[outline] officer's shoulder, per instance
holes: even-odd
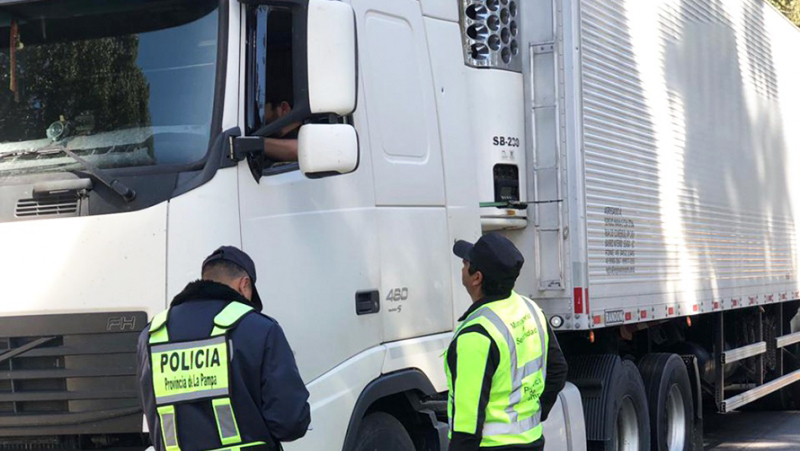
[[[485,336],[491,339],[491,336],[487,329],[480,323],[473,323],[475,324],[470,324],[465,327],[458,330],[454,337],[454,340],[457,340],[468,334],[477,334]]]
[[[242,324],[246,321],[251,324],[261,326],[259,327],[275,326],[279,326],[278,321],[271,317],[261,312],[253,310],[242,319]]]

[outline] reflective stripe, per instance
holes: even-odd
[[[171,352],[171,351],[191,349],[194,348],[215,345],[225,343],[225,337],[214,337],[212,338],[188,342],[182,342],[163,344],[159,344],[151,347],[153,353]]]
[[[230,327],[238,322],[246,314],[253,310],[253,307],[239,302],[231,302],[218,314],[215,316],[214,321],[215,326],[211,334],[213,336],[223,335]]]
[[[541,355],[542,359],[546,358],[547,350],[546,335],[546,331],[543,327],[538,314],[536,310],[533,305],[533,301],[523,296],[520,296],[531,313],[537,325],[539,332],[542,349]],[[546,379],[546,365],[542,366],[543,375],[543,379]]]
[[[241,441],[234,413],[232,407],[230,398],[225,398],[221,399],[217,399],[212,402],[221,443],[225,445],[235,444]]]
[[[483,436],[491,437],[491,436],[514,435],[521,435],[539,426],[541,422],[541,413],[538,412],[533,416],[517,422],[507,423],[485,423],[483,429]]]
[[[253,447],[263,447],[267,445],[265,442],[248,442],[250,443],[242,444],[237,446],[220,448],[212,450],[210,451],[246,451]]]
[[[208,399],[216,397],[225,396],[229,395],[229,391],[226,387],[222,389],[206,390],[201,392],[197,392],[166,396],[158,398],[158,403],[163,404],[175,404],[188,401],[197,400]]]
[[[510,362],[510,372],[512,379],[512,390],[509,397],[509,403],[505,410],[511,421],[516,422],[518,415],[514,407],[521,401],[521,379],[517,368],[518,362],[517,358],[516,343],[504,321],[490,308],[484,308],[479,310],[483,313],[477,316],[481,316],[488,320],[503,336],[509,350]]]
[[[149,340],[149,344],[161,343],[169,341],[168,329],[165,327],[168,317],[168,310],[164,310],[155,316],[151,322],[149,332],[150,335]]]
[[[516,343],[509,328],[499,315],[488,306],[478,309],[466,320],[462,326],[480,317],[486,318],[503,336],[509,351],[509,357],[511,369],[512,389],[507,407],[504,409],[511,423],[484,423],[483,436],[510,435],[522,434],[540,425],[541,412],[537,412],[534,416],[519,420],[519,414],[515,408],[522,400],[523,379],[535,374],[541,370],[544,379],[546,370],[544,364],[547,347],[545,337],[546,332],[543,328],[538,314],[527,298],[519,296],[535,321],[542,349],[540,356],[526,363],[522,368],[518,368],[518,361]]]
[[[166,451],[180,451],[177,435],[174,406],[162,406],[157,409],[160,419],[162,436]]]
[[[543,359],[537,358],[525,364],[521,370],[521,379],[524,379],[534,374],[543,369],[543,364],[542,366]]]

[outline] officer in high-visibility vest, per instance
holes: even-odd
[[[449,451],[484,450],[504,451],[543,450],[544,442],[542,423],[546,418],[566,380],[567,365],[554,334],[548,326],[545,316],[535,303],[512,290],[524,261],[520,251],[508,240],[495,232],[483,236],[474,244],[458,240],[453,247],[454,254],[463,259],[462,282],[474,302],[458,321],[462,321],[445,355],[449,393],[448,408],[450,439]]]
[[[210,255],[202,264],[202,280],[190,283],[172,302],[169,309],[155,316],[139,337],[137,374],[141,389],[141,398],[153,446],[159,451],[270,451],[280,449],[280,442],[298,439],[306,433],[310,420],[308,392],[299,374],[292,351],[280,326],[273,319],[261,314],[262,303],[255,286],[256,278],[255,265],[248,255],[235,247],[223,246]]]

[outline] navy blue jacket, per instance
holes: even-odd
[[[247,314],[228,335],[232,343],[231,384],[232,404],[243,443],[261,441],[271,444],[278,442],[295,440],[305,435],[310,421],[309,394],[301,378],[291,349],[281,328],[276,321],[260,313],[254,311]],[[231,301],[249,303],[235,291],[224,285],[208,281],[197,281],[191,283],[173,300],[167,324],[170,341],[182,341],[202,339],[210,336],[214,317]],[[176,405],[177,433],[182,451],[199,451],[222,448],[210,401]],[[139,336],[137,375],[140,386],[140,399],[147,419],[152,443],[158,451],[164,451],[154,398],[148,354],[149,325]]]

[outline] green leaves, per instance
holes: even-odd
[[[779,10],[796,25],[800,26],[800,0],[769,0],[769,2]]]

